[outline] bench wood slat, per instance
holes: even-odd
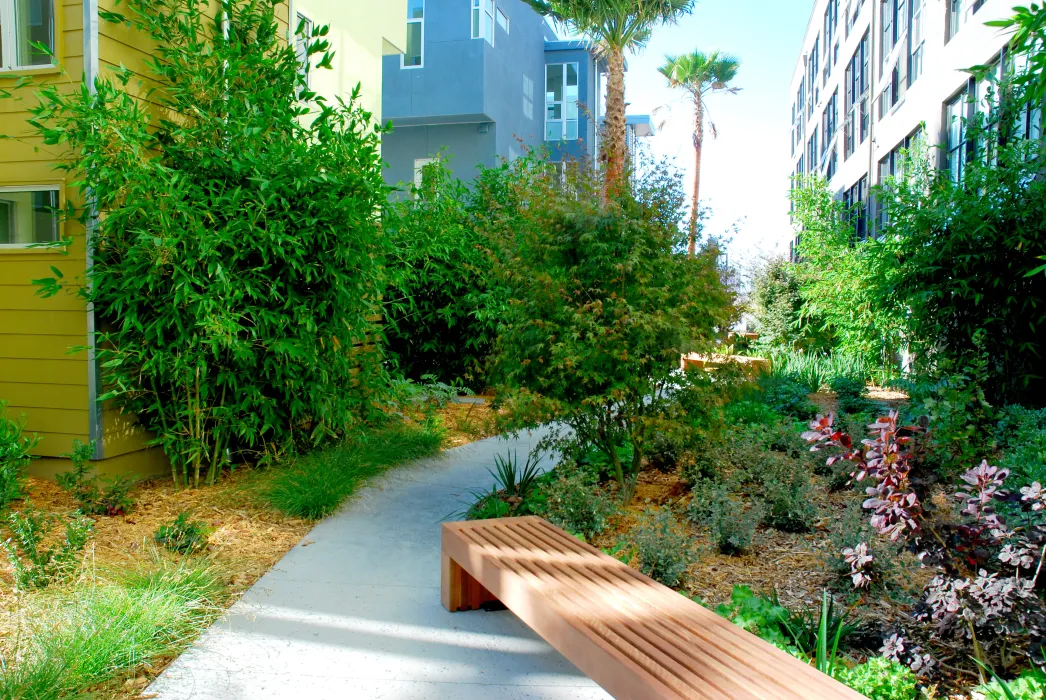
[[[497,599],[616,698],[624,699],[681,698],[796,700],[802,698],[854,700],[864,697],[682,596],[541,519],[534,517],[443,524],[443,603],[450,611],[475,608],[487,600]]]

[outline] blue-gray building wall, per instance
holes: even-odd
[[[596,132],[598,120],[598,81],[599,67],[590,49],[580,45],[577,41],[551,43],[545,53],[545,65],[578,63],[578,81],[579,109],[578,140],[548,142],[551,161],[579,160],[585,157],[595,158],[598,154],[591,152],[591,146],[596,143]],[[544,73],[542,79],[542,111],[544,108]]]
[[[470,179],[476,164],[493,165],[498,157],[510,157],[522,151],[520,141],[528,146],[541,143],[544,136],[544,40],[555,38],[543,19],[521,0],[499,0],[497,5],[509,18],[508,34],[495,22],[494,44],[471,38],[471,0],[425,0],[423,66],[416,68],[401,68],[400,56],[388,56],[383,59],[383,116],[394,124],[394,131],[383,138],[383,156],[390,166],[386,171],[386,182],[411,181],[415,160],[433,157],[442,150],[451,155],[450,166],[461,179]]]

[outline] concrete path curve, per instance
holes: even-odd
[[[320,523],[187,651],[170,666],[143,694],[163,700],[375,699],[388,700],[607,700],[608,695],[518,620],[510,611],[447,613],[440,604],[440,521],[465,507],[471,492],[489,488],[494,481],[487,471],[497,455],[515,449],[523,459],[539,436],[526,434],[517,440],[494,438],[447,451],[440,456],[394,470],[369,485],[335,515]]]

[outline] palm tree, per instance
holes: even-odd
[[[606,129],[603,158],[606,162],[606,188],[612,192],[621,181],[625,170],[627,144],[624,73],[625,69],[625,52],[644,48],[655,25],[676,21],[682,15],[690,12],[696,0],[524,0],[539,13],[563,23],[576,32],[590,37],[607,60],[609,74],[606,105]]]
[[[679,87],[685,90],[693,99],[694,119],[695,179],[692,197],[691,226],[688,248],[688,253],[693,256],[696,250],[700,177],[706,108],[705,99],[707,95],[719,92],[736,93],[740,88],[730,87],[729,83],[735,78],[741,64],[737,58],[715,51],[709,54],[698,51],[679,56],[666,56],[666,63],[659,70],[668,80],[671,87]],[[715,125],[711,124],[713,138],[716,134]]]

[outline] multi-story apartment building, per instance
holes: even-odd
[[[1012,0],[816,0],[792,81],[791,176],[817,174],[827,179],[833,192],[854,208],[856,233],[861,239],[874,233],[877,224],[870,189],[898,172],[901,152],[919,142],[937,146],[938,167],[949,169],[957,178],[972,151],[966,147],[964,120],[987,108],[988,80],[977,81],[965,70],[975,65],[1004,65],[1008,38],[984,22],[1012,15]],[[1039,119],[1029,112],[1029,122]]]
[[[545,144],[554,162],[597,155],[603,106],[605,68],[587,40],[561,40],[543,18],[521,0],[408,0],[408,46],[404,55],[385,57],[383,113],[395,129],[383,139],[383,155],[387,163],[386,180],[392,184],[414,180],[423,165],[441,154],[448,158],[448,166],[462,180],[471,180],[479,166],[492,167],[499,158],[513,159],[525,148]],[[634,120],[633,133],[648,135],[642,119]]]
[[[27,129],[28,108],[35,103],[32,86],[16,87],[17,80],[30,75],[34,83],[67,80],[59,75],[62,67],[75,82],[84,79],[92,86],[96,76],[110,76],[123,66],[145,75],[150,43],[122,25],[100,20],[100,11],[117,9],[112,0],[0,0],[0,90],[12,91],[24,100],[0,99],[0,133],[16,138],[0,141],[0,400],[7,400],[12,417],[25,414],[27,430],[41,437],[35,454],[50,459],[70,451],[73,440],[96,441],[96,458],[105,460],[106,471],[135,471],[141,473],[164,468],[165,459],[159,450],[145,450],[146,438],[130,418],[97,402],[102,392],[97,365],[90,350],[70,353],[70,347],[92,347],[94,314],[74,295],[43,299],[36,295],[31,280],[51,276],[50,267],[58,268],[67,280],[82,277],[87,263],[85,232],[75,222],[63,221],[53,212],[78,194],[65,174],[55,170],[55,154]],[[312,72],[313,89],[329,98],[349,95],[357,83],[362,83],[364,104],[380,117],[382,55],[401,52],[406,45],[406,1],[372,3],[363,0],[293,0],[276,8],[281,20],[290,30],[300,21],[330,25],[329,39],[336,53],[332,69]],[[66,235],[73,239],[69,254],[29,245],[56,241]],[[46,46],[54,56],[34,49],[34,42]]]

